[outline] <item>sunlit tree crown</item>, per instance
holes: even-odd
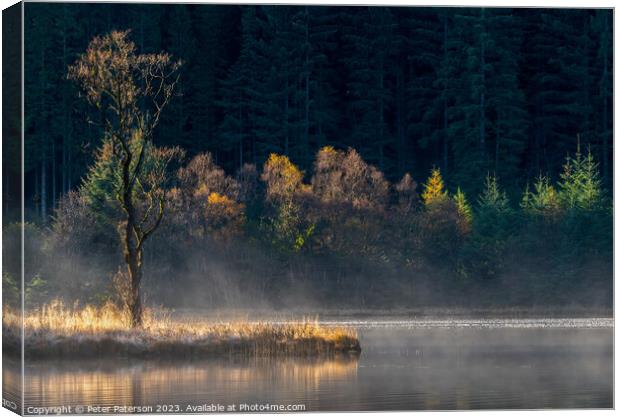
[[[435,168],[431,171],[431,175],[423,186],[424,188],[422,193],[422,197],[423,201],[426,206],[439,202],[444,201],[447,197],[447,193],[444,189],[444,184],[439,168]]]
[[[574,157],[567,156],[559,184],[559,196],[563,205],[568,208],[575,208],[587,210],[594,209],[601,203],[602,197],[602,185],[599,173],[598,166],[589,150],[585,157],[581,154],[579,146]]]

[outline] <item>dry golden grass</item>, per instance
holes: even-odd
[[[26,313],[23,321],[26,353],[35,356],[45,356],[123,354],[144,356],[149,355],[198,355],[239,353],[249,355],[300,355],[307,356],[360,351],[356,333],[353,329],[321,326],[317,320],[304,320],[287,323],[251,322],[243,321],[219,322],[199,321],[185,322],[174,320],[167,311],[148,309],[145,313],[143,327],[134,329],[130,328],[128,315],[111,303],[98,307],[88,305],[84,307],[65,305],[62,301],[56,300],[37,309]],[[5,307],[3,314],[3,326],[6,339],[19,345],[21,315]]]

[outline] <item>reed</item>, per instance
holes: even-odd
[[[315,320],[304,319],[295,322],[281,323],[271,323],[267,321],[177,321],[166,310],[146,309],[143,326],[139,328],[130,328],[128,315],[110,302],[99,307],[88,305],[80,307],[77,303],[70,307],[58,299],[47,304],[26,313],[23,319],[25,352],[28,357],[88,357],[112,355],[143,356],[219,356],[223,355],[286,356],[319,356],[360,352],[360,347],[356,332],[350,328],[322,326]],[[20,313],[5,307],[3,311],[3,328],[4,350],[9,353],[19,352],[21,335],[20,328],[22,319]]]

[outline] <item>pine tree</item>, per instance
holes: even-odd
[[[34,4],[27,7],[26,25],[31,29],[24,33],[25,59],[31,64],[25,67],[24,82],[24,98],[25,112],[27,116],[24,122],[25,138],[25,152],[28,156],[24,169],[25,175],[36,166],[36,187],[34,199],[38,208],[41,221],[46,222],[49,211],[49,204],[54,201],[54,176],[50,179],[50,175],[55,167],[56,135],[56,124],[60,119],[57,115],[58,107],[53,105],[56,99],[56,90],[51,88],[58,79],[55,73],[58,47],[57,38],[50,35],[58,26],[58,8],[43,4]]]
[[[447,115],[444,122],[447,133],[446,139],[451,145],[453,154],[458,156],[455,161],[455,180],[467,190],[476,190],[481,172],[491,169],[515,182],[510,186],[517,186],[518,173],[527,141],[526,131],[528,122],[524,94],[519,85],[519,57],[521,41],[521,20],[509,10],[481,9],[464,9],[454,14],[453,29],[447,42],[450,56],[442,61],[439,82],[443,89],[441,100]]]
[[[587,156],[583,157],[579,145],[574,157],[567,157],[559,184],[560,194],[560,199],[565,207],[571,209],[591,210],[599,207],[602,202],[602,183],[599,172],[598,165],[594,160],[592,153],[588,150]]]
[[[231,142],[219,136],[219,130],[223,119],[231,115],[220,105],[224,98],[230,102],[229,92],[223,85],[241,50],[240,40],[241,8],[232,6],[203,7],[199,5],[191,5],[189,11],[193,19],[193,34],[195,38],[196,51],[192,60],[192,79],[186,83],[190,88],[186,93],[191,95],[187,110],[189,117],[188,123],[191,130],[191,136],[196,143],[193,146],[202,152],[209,151],[218,156],[219,163],[231,172],[237,169],[246,162],[254,160],[249,146],[241,147],[236,137]],[[233,133],[238,131],[233,127]]]
[[[194,134],[191,123],[191,114],[201,106],[194,101],[195,97],[193,89],[189,87],[197,84],[197,78],[202,75],[196,72],[195,63],[195,58],[198,52],[192,25],[192,17],[187,5],[176,5],[166,9],[165,20],[162,43],[162,48],[182,60],[183,68],[176,90],[176,96],[162,122],[158,136],[164,138],[174,138],[175,143],[193,155],[200,151],[199,145],[202,138]]]
[[[455,203],[458,211],[461,216],[469,223],[472,221],[472,209],[464,194],[459,187],[456,193],[453,197]]]
[[[459,74],[455,79],[457,87],[450,91],[452,105],[448,110],[448,129],[454,155],[460,155],[455,162],[453,179],[467,190],[472,190],[478,182],[478,175],[489,168],[488,150],[487,113],[488,87],[487,76],[489,69],[487,64],[488,52],[494,46],[489,34],[487,9],[461,9],[454,17],[453,43],[454,59],[442,62],[455,68],[443,68],[445,74]]]
[[[351,126],[351,143],[370,161],[376,164],[384,172],[392,170],[388,156],[394,149],[394,137],[388,122],[388,116],[394,96],[393,71],[397,65],[395,61],[396,53],[400,39],[397,35],[397,23],[390,8],[380,7],[348,9],[343,14],[344,25],[343,32],[344,47],[346,51],[344,62],[347,72],[348,115]]]
[[[424,150],[430,148],[430,154],[440,157],[442,171],[447,175],[451,148],[448,135],[448,111],[450,96],[450,90],[454,88],[453,83],[456,78],[456,66],[451,63],[454,56],[452,49],[452,37],[448,35],[453,28],[452,16],[454,12],[450,9],[433,9],[417,8],[412,10],[405,23],[408,35],[406,41],[408,70],[407,95],[408,112],[407,117],[407,135],[412,138],[410,157],[414,157],[417,149]]]
[[[524,65],[523,70],[531,81],[526,85],[532,124],[530,154],[533,154],[530,170],[534,172],[556,172],[561,168],[563,155],[573,147],[575,135],[580,134],[587,142],[594,143],[592,117],[591,88],[593,81],[591,75],[592,43],[588,38],[588,28],[589,12],[565,9],[551,9],[529,14],[526,10],[529,24],[525,31]]]
[[[540,175],[534,184],[534,190],[533,192],[529,190],[529,184],[525,189],[520,206],[524,210],[528,213],[546,215],[557,215],[560,209],[560,201],[558,193],[550,182],[548,177]]]
[[[304,6],[294,15],[293,28],[301,42],[301,48],[299,48],[301,73],[296,96],[301,117],[299,125],[302,145],[300,159],[300,165],[304,168],[309,168],[314,150],[321,148],[328,140],[329,136],[335,136],[338,120],[339,111],[334,97],[335,91],[332,82],[335,76],[333,67],[329,63],[329,54],[333,53],[336,46],[334,38],[337,30],[336,23],[337,15],[329,8],[319,8]]]
[[[254,117],[254,124],[257,146],[261,155],[266,155],[273,152],[282,153],[287,156],[298,156],[302,145],[299,136],[300,116],[296,108],[297,96],[299,92],[296,88],[298,75],[301,71],[300,51],[299,50],[300,34],[294,31],[291,22],[294,16],[294,9],[290,7],[265,6],[261,8],[263,18],[259,20],[262,34],[259,49],[266,63],[266,67],[262,77],[256,88],[256,96],[259,101]]]
[[[431,206],[437,203],[445,201],[448,195],[444,188],[444,184],[439,168],[435,168],[431,170],[431,174],[426,183],[423,184],[423,191],[421,196],[424,203],[427,207]]]
[[[594,17],[591,21],[591,32],[595,38],[594,41],[598,46],[593,64],[593,84],[596,109],[594,113],[595,123],[595,137],[598,150],[598,157],[602,165],[603,184],[609,186],[611,181],[611,163],[612,127],[613,119],[611,105],[613,93],[613,78],[611,68],[613,68],[612,57],[612,15],[611,10],[597,10]]]
[[[520,18],[514,15],[512,9],[498,9],[492,11],[492,15],[489,19],[489,28],[490,34],[493,38],[493,46],[488,52],[487,64],[489,68],[488,81],[488,104],[487,117],[489,121],[489,137],[490,147],[489,154],[494,156],[490,165],[499,178],[507,179],[511,182],[503,184],[509,189],[515,189],[519,186],[520,174],[520,167],[524,159],[524,155],[527,145],[527,131],[529,123],[529,116],[527,112],[524,93],[519,85],[519,70],[521,62],[522,22]]]
[[[485,210],[491,210],[497,212],[503,212],[509,210],[509,202],[505,192],[500,189],[496,175],[487,175],[485,182],[485,186],[481,194],[480,194],[478,202],[480,209]]]
[[[259,105],[257,101],[256,90],[262,76],[266,63],[259,50],[259,42],[260,30],[256,7],[243,7],[241,21],[241,50],[238,58],[228,71],[227,77],[220,82],[221,100],[218,104],[224,116],[219,128],[218,134],[224,150],[232,151],[238,167],[242,167],[244,163],[249,162],[258,163],[259,159],[255,136],[254,115]]]

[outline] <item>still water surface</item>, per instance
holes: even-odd
[[[28,362],[25,369],[25,406],[93,405],[100,406],[144,406],[171,405],[185,412],[192,411],[187,407],[214,404],[228,405],[253,404],[303,405],[307,411],[353,410],[488,409],[555,408],[613,408],[613,320],[556,323],[538,322],[513,323],[500,321],[478,324],[474,321],[433,323],[432,322],[389,321],[357,321],[359,336],[363,351],[361,356],[326,360],[289,359],[279,360],[226,358],[214,360],[172,361],[101,360]],[[4,373],[5,379],[19,368]]]

